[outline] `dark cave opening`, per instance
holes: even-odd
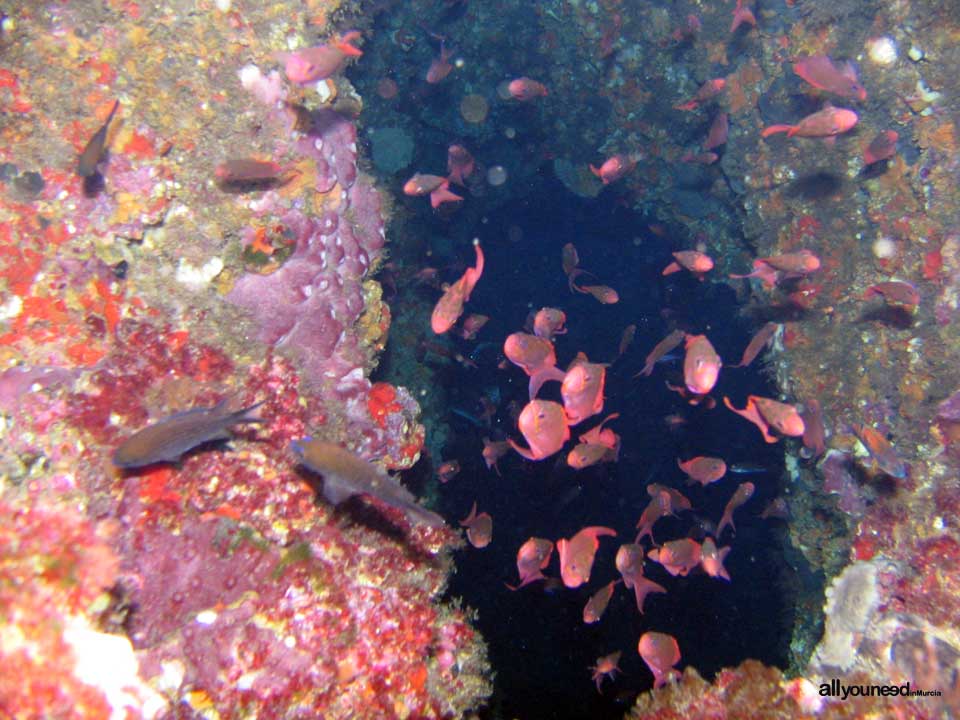
[[[474,369],[446,361],[433,367],[437,386],[442,386],[448,408],[450,430],[440,461],[455,459],[463,466],[458,476],[439,488],[440,508],[451,523],[467,516],[474,501],[494,518],[493,543],[482,551],[469,547],[459,552],[448,593],[478,611],[477,625],[488,642],[496,689],[487,717],[620,717],[636,694],[652,686],[652,678],[636,651],[640,634],[650,629],[675,635],[683,655],[680,667],[691,665],[707,678],[750,657],[783,668],[788,667],[793,608],[789,594],[797,579],[784,557],[786,534],[783,520],[759,518],[761,511],[782,492],[783,444],[767,445],[756,429],[721,406],[724,395],[741,407],[747,394],[777,396],[760,360],[748,368],[723,370],[714,392],[719,408],[692,407],[665,386],[682,382],[682,357],[658,365],[651,378],[634,378],[651,347],[674,328],[707,335],[729,365],[737,361],[756,327],[740,314],[741,304],[731,286],[682,274],[663,278],[661,272],[678,246],[640,215],[623,206],[612,189],[592,201],[573,196],[554,178],[545,177],[539,194],[501,204],[479,231],[487,266],[466,310],[491,316],[477,340],[444,339],[464,355],[486,342]],[[566,450],[535,464],[512,452],[500,461],[501,476],[486,468],[481,457],[482,437],[521,439],[511,414],[527,402],[527,377],[513,365],[500,369],[503,337],[522,328],[529,313],[547,305],[565,310],[569,332],[555,339],[559,366],[564,368],[581,349],[595,362],[609,362],[603,413],[572,429],[574,439],[609,413],[621,413],[610,425],[624,441],[619,462],[574,471],[565,464]],[[592,593],[619,575],[613,563],[618,546],[634,540],[636,521],[649,500],[645,485],[655,481],[680,489],[693,503],[694,511],[656,523],[657,541],[709,534],[740,481],[755,483],[755,496],[736,514],[736,535],[726,531],[719,545],[733,545],[726,563],[731,583],[696,572],[676,578],[649,560],[645,574],[668,589],[668,595],[650,595],[640,616],[631,592],[619,585],[601,622],[586,626],[582,608]],[[605,525],[617,530],[617,538],[603,538],[589,583],[575,590],[542,581],[512,593],[504,583],[516,583],[516,550],[529,537],[568,538],[587,525]],[[569,241],[577,245],[582,267],[619,291],[620,302],[603,306],[590,296],[570,293],[560,263],[561,247]],[[706,487],[687,485],[676,461],[707,454],[764,468],[762,474],[728,476]],[[588,669],[599,657],[620,650],[622,675],[597,694]],[[475,424],[481,395],[497,399],[497,412],[489,427]],[[637,325],[636,339],[624,355],[616,358],[621,331],[631,322]],[[429,215],[422,226],[442,235],[443,221]],[[546,384],[540,397],[559,400],[558,384]],[[465,244],[455,254],[467,263],[472,255]],[[680,415],[683,424],[668,426],[666,416]],[[559,576],[556,556],[545,573]]]

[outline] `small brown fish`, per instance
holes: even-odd
[[[214,173],[218,185],[225,191],[248,189],[265,189],[283,184],[291,178],[278,163],[251,158],[232,158],[222,162],[215,168]]]
[[[755,334],[744,351],[743,355],[739,363],[730,367],[746,367],[755,359],[764,347],[768,345],[780,326],[778,323],[768,322]]]
[[[115,101],[103,125],[91,138],[78,158],[77,175],[86,178],[93,176],[97,171],[97,167],[103,157],[106,146],[106,142],[109,126],[119,106],[119,99]]]
[[[142,429],[126,440],[114,453],[112,460],[117,468],[134,468],[159,463],[175,463],[189,450],[208,442],[230,439],[229,427],[237,424],[261,422],[260,418],[249,415],[260,403],[235,411],[229,409],[227,402],[223,401],[210,408],[196,408],[178,413]]]
[[[324,477],[322,494],[331,504],[338,505],[354,495],[363,494],[369,495],[384,503],[405,513],[409,519],[435,527],[443,526],[444,522],[440,516],[417,504],[413,495],[395,479],[378,467],[336,444],[309,438],[291,442],[291,448],[306,468]]]

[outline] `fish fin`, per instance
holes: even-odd
[[[324,475],[322,495],[333,505],[338,505],[352,496],[359,493],[356,488],[335,475]]]

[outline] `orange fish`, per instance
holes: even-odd
[[[696,109],[702,104],[717,96],[726,87],[726,80],[723,78],[716,78],[707,81],[700,87],[695,95],[687,102],[674,106],[675,109],[687,111]]]
[[[671,499],[670,494],[665,490],[661,490],[657,495],[653,496],[650,502],[644,510],[641,515],[636,526],[639,531],[634,543],[639,543],[642,538],[646,535],[650,536],[651,540],[655,542],[652,533],[653,526],[660,518],[673,514]]]
[[[507,441],[517,452],[528,460],[539,461],[559,451],[571,435],[563,408],[559,403],[535,399],[530,401],[523,409],[518,420],[519,429],[531,449],[528,450],[519,446],[512,440]]]
[[[770,434],[771,427],[783,436],[802,437],[805,429],[803,420],[794,406],[766,398],[750,395],[747,399],[747,404],[743,410],[737,410],[726,396],[724,402],[728,408],[756,425],[760,430],[767,443],[775,443],[780,439]]]
[[[780,326],[778,323],[768,322],[755,334],[745,349],[740,362],[729,367],[746,367],[754,360],[762,349],[769,344]]]
[[[602,427],[608,421],[619,417],[619,413],[612,413],[603,420],[600,425],[580,435],[578,445],[570,451],[567,457],[567,464],[576,470],[582,469],[600,462],[614,462],[618,460],[620,445],[620,437],[612,429]]]
[[[594,680],[598,692],[601,692],[601,684],[604,679],[614,680],[616,673],[620,671],[618,665],[622,652],[618,651],[611,654],[600,657],[596,660],[596,665],[589,668],[592,672],[592,680]]]
[[[437,472],[437,476],[441,483],[447,483],[457,475],[461,468],[459,462],[455,460],[451,461],[445,462],[438,467]]]
[[[730,29],[730,33],[734,33],[738,27],[745,24],[755,27],[757,24],[756,19],[751,9],[744,5],[744,0],[738,0],[733,11],[733,18]]]
[[[477,514],[477,503],[475,501],[467,518],[460,521],[460,525],[467,528],[466,533],[468,541],[474,548],[481,549],[489,545],[492,538],[492,518],[487,512]]]
[[[566,587],[575,588],[589,581],[590,575],[596,552],[599,546],[599,536],[616,536],[616,531],[610,528],[598,526],[591,526],[582,529],[569,539],[561,539],[557,541],[557,549],[560,557],[561,569],[561,576]]]
[[[646,578],[643,573],[644,553],[643,547],[637,544],[624,544],[618,550],[615,562],[626,587],[635,591],[636,601],[639,612],[643,614],[643,608],[646,596],[653,593],[665,594],[667,590],[660,585]]]
[[[589,624],[595,623],[600,620],[606,609],[613,594],[615,585],[621,581],[615,580],[602,587],[591,596],[585,606],[583,612],[583,619],[584,623]]]
[[[858,122],[858,115],[852,110],[829,106],[804,118],[797,125],[781,124],[770,125],[761,132],[761,137],[765,138],[777,133],[785,132],[789,138],[794,136],[812,138],[832,137],[846,132],[853,128]]]
[[[656,363],[663,357],[678,346],[683,341],[686,336],[684,332],[678,329],[673,331],[657,344],[645,359],[645,365],[638,375],[649,376],[652,372]]]
[[[564,376],[561,387],[561,395],[568,420],[568,424],[572,426],[602,411],[604,398],[603,396],[606,368],[603,364],[584,362],[573,366]]]
[[[692,336],[686,335],[686,352],[684,362],[684,376],[686,389],[695,396],[707,395],[713,388],[716,383],[722,365],[722,361],[705,335]]]
[[[517,590],[532,582],[545,578],[541,571],[549,564],[554,545],[552,541],[546,539],[531,537],[518,550],[516,565],[520,579],[519,585],[515,586],[506,585],[511,590]]]
[[[727,524],[735,531],[735,526],[733,520],[733,512],[751,498],[754,492],[755,488],[754,484],[750,482],[745,482],[740,484],[725,507],[723,514],[717,528],[716,536],[719,538]]]
[[[723,564],[726,557],[729,553],[731,547],[726,547],[718,549],[713,538],[709,537],[704,539],[701,550],[701,564],[705,572],[711,577],[717,578],[718,577],[730,581],[730,577]]]
[[[680,673],[673,668],[682,659],[676,639],[668,634],[650,631],[643,634],[638,643],[638,651],[642,658],[654,677],[654,690],[669,682],[679,679]]]
[[[449,190],[449,179],[440,176],[417,173],[403,185],[403,192],[409,196],[418,196],[429,195],[432,208],[436,208],[443,203],[461,201],[462,197],[456,195]]]
[[[506,454],[510,448],[509,442],[505,441],[492,441],[488,438],[483,438],[482,442],[484,446],[482,456],[489,470],[492,466],[499,476],[500,473],[497,464],[498,460]]]
[[[666,542],[658,548],[654,548],[648,552],[647,557],[663,566],[673,576],[685,576],[700,564],[702,553],[700,544],[690,538],[684,538]]]
[[[447,164],[449,176],[449,180],[462,186],[465,186],[465,179],[473,173],[475,166],[474,157],[462,146],[457,144],[449,145]]]
[[[859,82],[854,66],[848,62],[838,67],[833,62],[827,55],[816,55],[806,57],[793,64],[793,68],[795,73],[814,87],[843,97],[865,101],[867,97],[866,91]]]
[[[548,90],[544,85],[536,81],[526,77],[521,77],[511,81],[508,86],[508,90],[511,96],[518,101],[525,102],[532,100],[539,97],[544,97],[548,95]]]
[[[428,84],[435,84],[440,82],[448,76],[454,67],[449,61],[453,54],[453,50],[447,49],[442,42],[439,56],[432,61],[428,69],[425,79]]]
[[[872,285],[865,290],[864,299],[879,296],[889,305],[902,307],[911,311],[915,310],[920,300],[919,294],[914,286],[908,283],[900,281],[887,281]]]
[[[698,456],[685,462],[677,461],[681,470],[688,475],[688,485],[697,482],[704,486],[717,481],[724,477],[727,468],[725,462],[719,458]]]
[[[702,280],[705,273],[710,271],[714,266],[714,261],[709,256],[702,252],[690,250],[691,251],[680,251],[672,253],[675,261],[670,263],[662,272],[664,276],[686,269]]]
[[[566,321],[566,316],[564,312],[555,308],[544,307],[536,313],[534,320],[534,334],[538,337],[548,340],[552,340],[555,335],[564,334],[568,331],[564,326]]]
[[[482,274],[484,266],[484,257],[478,241],[474,240],[474,246],[476,254],[476,263],[474,267],[466,270],[460,279],[446,289],[433,311],[431,319],[431,326],[434,333],[442,334],[448,331],[456,322],[462,314],[464,303],[469,300],[471,293]]]
[[[880,133],[874,138],[864,150],[863,157],[865,165],[871,165],[878,162],[892,158],[896,153],[896,146],[899,136],[896,131],[888,130]]]
[[[636,160],[630,156],[620,154],[616,154],[607,159],[599,168],[589,164],[590,171],[600,179],[604,185],[614,182],[630,172],[636,167]]]
[[[897,455],[890,442],[878,431],[868,425],[855,425],[853,429],[857,437],[883,472],[897,479],[905,479],[908,475],[908,467]]]

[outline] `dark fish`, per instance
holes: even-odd
[[[103,156],[109,127],[119,105],[119,100],[115,100],[114,104],[104,124],[92,137],[78,158],[77,175],[86,178],[93,176],[97,171],[97,167]]]
[[[248,416],[260,403],[235,411],[229,409],[227,402],[223,401],[210,408],[196,408],[175,414],[141,430],[125,441],[113,454],[113,464],[120,468],[134,468],[157,463],[171,463],[179,461],[182,455],[198,446],[211,441],[230,439],[229,428],[235,424],[261,422],[260,418]]]
[[[322,494],[332,505],[338,505],[352,496],[360,494],[370,495],[388,505],[404,512],[411,519],[435,527],[444,525],[443,518],[417,504],[413,495],[396,480],[381,469],[351,452],[335,444],[309,438],[291,442],[291,448],[306,468],[324,477]]]

